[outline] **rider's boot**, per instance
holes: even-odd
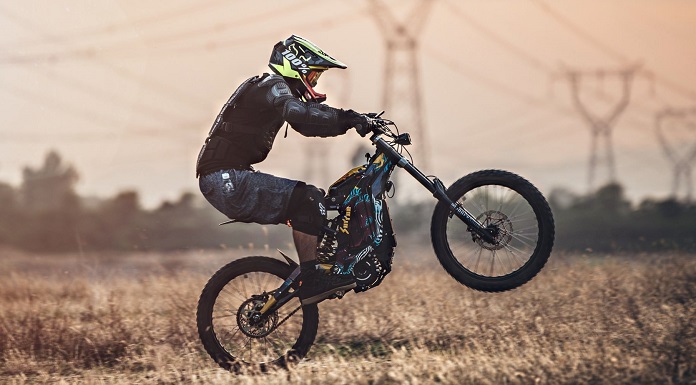
[[[327,274],[324,270],[308,269],[308,271],[303,271],[301,280],[299,296],[302,305],[308,305],[316,303],[328,298],[339,292],[344,292],[357,286],[355,279],[351,274],[347,275]]]
[[[327,274],[326,270],[318,270],[316,255],[318,237],[314,235],[308,234],[293,230],[293,236],[300,261],[300,270],[301,268],[299,295],[300,301],[303,305],[314,304],[332,296],[338,292],[344,292],[357,286],[355,279],[351,274],[347,275],[341,275]]]

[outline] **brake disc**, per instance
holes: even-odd
[[[262,338],[267,336],[277,327],[278,317],[277,311],[263,318],[260,313],[267,300],[259,296],[255,296],[242,303],[237,312],[237,323],[241,331],[246,335],[253,338]]]
[[[480,237],[475,237],[475,242],[480,246],[488,250],[500,250],[509,244],[512,239],[513,226],[507,215],[499,211],[494,210],[490,210],[481,214],[476,218],[483,226],[491,231],[495,239],[495,243],[490,243],[485,241]]]

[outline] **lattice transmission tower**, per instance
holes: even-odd
[[[393,12],[380,0],[371,0],[372,10],[371,14],[374,18],[385,40],[386,54],[382,103],[386,112],[386,116],[397,123],[401,131],[410,133],[413,137],[413,151],[419,164],[427,168],[429,161],[428,141],[423,116],[422,92],[420,78],[418,52],[419,37],[434,1],[430,0],[419,0],[404,20],[399,20]]]
[[[615,158],[612,141],[612,131],[619,117],[628,105],[630,100],[631,86],[635,75],[639,68],[636,66],[618,70],[601,70],[590,71],[566,70],[563,75],[569,82],[574,105],[588,125],[592,136],[588,166],[588,190],[593,190],[595,186],[595,180],[598,168],[602,166],[606,167],[609,182],[617,182]],[[586,101],[582,97],[582,80],[591,78],[601,81],[606,78],[614,78],[619,80],[621,86],[619,98],[606,114],[601,114],[591,111]]]
[[[677,199],[681,189],[684,193],[685,202],[692,202],[693,192],[692,165],[696,160],[696,107],[691,108],[677,109],[668,108],[658,113],[655,120],[655,127],[658,139],[664,151],[665,155],[673,165],[672,198]]]

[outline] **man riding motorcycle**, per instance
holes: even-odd
[[[293,238],[300,260],[301,274],[299,298],[304,306],[328,298],[336,292],[348,290],[357,285],[352,274],[328,274],[317,268],[316,249],[326,214],[323,190],[300,181],[292,180],[254,171],[252,165],[264,161],[271,149],[275,138],[284,123],[288,122],[294,130],[305,136],[331,137],[341,135],[354,126],[363,137],[369,130],[370,122],[365,116],[350,110],[335,109],[322,103],[327,97],[314,89],[321,74],[331,68],[347,69],[344,64],[330,56],[308,40],[294,35],[274,46],[269,63],[273,74],[266,73],[248,79],[234,92],[217,117],[198,157],[196,171],[201,192],[214,207],[231,219],[240,222],[267,224],[289,223],[293,229]]]

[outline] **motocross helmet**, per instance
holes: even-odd
[[[315,87],[319,78],[324,71],[330,68],[337,68],[346,69],[346,65],[328,55],[322,50],[311,42],[296,35],[293,35],[284,41],[278,42],[274,47],[269,62],[269,66],[273,72],[286,78],[299,80],[300,89],[298,91],[303,95],[306,100],[312,100],[318,102],[322,102],[326,99],[326,95],[317,92],[313,87]]]

